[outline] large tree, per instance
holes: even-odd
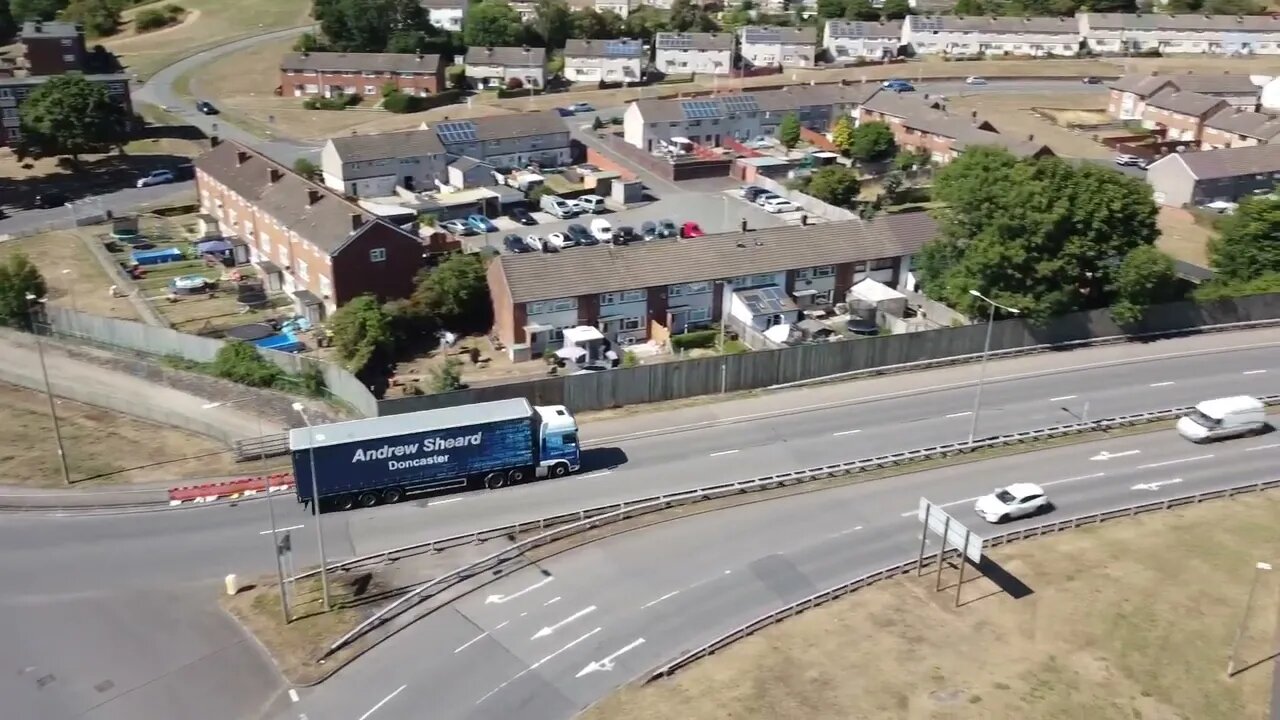
[[[882,9],[883,18],[887,20],[901,19],[912,13],[908,0],[885,0]]]
[[[536,7],[536,18],[534,22],[534,27],[548,48],[563,48],[566,40],[571,34],[571,12],[566,0],[538,0]]]
[[[801,131],[802,127],[798,117],[795,113],[790,113],[783,117],[778,126],[777,137],[786,149],[790,150],[799,144],[802,135]]]
[[[1234,214],[1224,219],[1221,235],[1211,241],[1209,247],[1210,261],[1218,280],[1227,283],[1237,283],[1250,280],[1271,273],[1280,273],[1280,198],[1249,198],[1244,200]]]
[[[344,52],[385,52],[391,38],[399,33],[415,31],[429,33],[431,28],[424,9],[414,0],[315,0],[313,12],[328,43],[333,50]]]
[[[435,321],[440,327],[457,332],[463,332],[487,329],[490,324],[491,308],[484,263],[477,254],[454,254],[434,268],[423,271],[411,300],[421,313]]]
[[[342,306],[330,319],[329,326],[333,333],[334,346],[350,371],[360,373],[375,360],[381,363],[389,362],[394,345],[391,319],[373,295],[362,295]]]
[[[938,212],[941,236],[926,245],[921,258],[921,275],[927,293],[971,315],[981,311],[980,304],[968,291],[977,290],[1034,318],[1106,305],[1118,268],[1134,249],[1152,245],[1157,237],[1156,208],[1146,183],[1092,163],[1077,167],[1056,158],[1020,160],[1000,148],[969,148],[962,156],[938,172],[932,197],[946,206]]]
[[[809,195],[828,204],[842,208],[851,208],[859,196],[859,180],[856,172],[841,165],[832,165],[819,169],[811,177],[804,192]]]
[[[845,4],[843,16],[845,19],[859,21],[875,21],[880,19],[880,11],[873,7],[868,0],[848,0]]]
[[[10,0],[0,0],[0,44],[7,44],[16,36],[17,28],[11,9]]]
[[[500,0],[481,0],[470,5],[466,13],[463,25],[464,42],[470,47],[508,47],[517,45],[524,31],[519,15],[509,4]]]
[[[843,17],[846,8],[846,4],[845,0],[817,0],[817,13],[820,18],[827,19]]]
[[[1130,251],[1115,271],[1110,302],[1112,316],[1121,324],[1129,324],[1140,320],[1146,307],[1179,299],[1181,283],[1171,258],[1153,245],[1144,245]]]
[[[669,24],[671,30],[678,32],[713,32],[719,29],[714,19],[706,10],[701,3],[690,0],[674,0],[671,6]]]
[[[874,162],[886,159],[893,155],[896,148],[894,137],[892,130],[888,125],[882,122],[866,122],[853,129],[850,143],[847,149],[849,156],[860,161]]]
[[[849,156],[852,148],[855,128],[851,118],[847,115],[842,115],[836,122],[832,130],[831,139],[832,143],[845,158]]]
[[[10,0],[10,7],[13,18],[18,22],[30,20],[42,20],[47,21],[52,20],[68,5],[68,0]]]
[[[593,8],[588,8],[571,12],[571,21],[572,37],[586,39],[611,39],[620,37],[623,29],[623,19],[611,11],[598,12]]]
[[[47,157],[64,155],[78,161],[80,155],[120,148],[126,142],[131,119],[123,106],[112,100],[103,84],[90,82],[79,74],[69,74],[51,78],[36,88],[19,108],[19,115],[22,138],[18,147],[19,154],[24,157]]]
[[[31,330],[31,310],[35,301],[27,297],[41,299],[47,295],[47,286],[40,272],[24,253],[17,252],[8,256],[0,265],[0,324],[8,326]]]
[[[99,37],[111,35],[118,31],[121,20],[119,9],[120,5],[119,0],[72,0],[62,13],[62,17],[82,24],[87,34],[91,37]]]

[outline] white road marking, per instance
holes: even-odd
[[[560,649],[543,658],[485,695],[476,702],[477,705],[481,703],[488,698],[519,678],[544,664],[557,656],[589,638],[603,629],[598,627],[593,630],[572,641]]]
[[[1194,461],[1213,458],[1215,456],[1211,454],[1210,455],[1206,455],[1190,457],[1138,466],[1138,469],[1145,469],[1154,468],[1177,464]]]
[[[1101,477],[1106,475],[1106,473],[1097,473],[1093,474],[1074,477],[1052,481],[1039,483],[1042,487],[1080,480],[1091,479]],[[964,499],[950,502],[943,504],[935,504],[935,506],[944,508],[976,501],[984,495]],[[918,517],[919,510],[917,509],[902,513],[900,517]]]
[[[1154,491],[1163,486],[1182,482],[1181,477],[1169,480],[1147,483],[1141,483],[1131,487],[1132,490],[1145,490]]]
[[[735,449],[734,450],[730,450],[711,453],[709,457],[714,457],[727,455],[734,454],[739,452],[739,450]]]
[[[1049,399],[1050,402],[1063,401],[1073,399],[1077,397],[1077,395],[1068,395],[1055,397]]]
[[[275,532],[283,532],[291,530],[300,529],[305,527],[305,525],[296,525],[291,527],[279,528],[274,531]],[[272,534],[273,531],[269,529],[268,530],[262,531],[258,534],[263,535]]]
[[[486,598],[485,604],[498,603],[504,603],[528,593],[552,581],[555,576],[549,576],[544,578],[540,581],[518,592],[511,595],[492,594]]]
[[[563,598],[560,596],[556,596],[544,603],[544,607],[548,606],[555,603]]]
[[[1090,460],[1099,461],[1139,454],[1142,452],[1139,450],[1131,450],[1116,453],[1112,453],[1108,451],[1103,451],[1096,455],[1091,457]]]
[[[1246,452],[1266,449],[1270,449],[1280,447],[1280,443],[1273,443],[1247,448],[1245,450]]]
[[[534,634],[530,640],[537,639],[551,635],[554,631],[596,610],[596,606],[592,605],[585,608],[550,626],[545,626]]]
[[[1151,387],[1161,387],[1173,385],[1176,383],[1173,381],[1164,381],[1166,382],[1153,383],[1148,386]]]
[[[503,621],[503,622],[496,626],[495,625],[494,631],[499,630],[507,625],[511,621]]]
[[[299,696],[295,688],[290,688],[288,692],[291,701],[295,703],[299,701]]]
[[[668,593],[642,606],[642,609],[645,609],[657,604],[676,595],[681,591],[677,590]]]
[[[434,506],[446,504],[461,501],[466,498],[459,497],[457,498],[452,498],[443,500],[428,502],[426,506]]]
[[[454,650],[454,654],[458,653],[487,636],[489,632],[483,632],[474,638],[468,641]]]
[[[1260,369],[1258,370],[1245,371],[1241,374],[1246,375],[1262,374],[1268,372],[1264,369]]]
[[[862,526],[858,526],[851,528],[838,532],[837,535],[846,535],[851,533],[862,529]]]
[[[1052,486],[1058,484],[1088,479],[1093,479],[1105,476],[1106,472],[1100,472],[1098,473],[1075,477],[1040,483],[1041,487]]]
[[[367,720],[373,713],[405,689],[408,685],[401,685],[398,689],[391,693],[375,705],[368,711],[361,716],[358,720]]]
[[[591,478],[604,476],[610,474],[613,470],[606,470],[588,474],[581,477],[586,478]]]
[[[586,665],[576,676],[579,678],[596,671],[611,671],[615,665],[613,661],[622,655],[637,647],[645,642],[645,638],[640,638],[599,661],[594,661]]]
[[[850,430],[838,432],[833,433],[833,436],[844,436],[859,433],[862,431],[859,429],[853,429],[855,430]]]
[[[966,412],[961,412],[949,414],[944,417],[951,418],[956,418],[971,415],[973,411],[964,411]]]

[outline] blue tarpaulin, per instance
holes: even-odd
[[[197,244],[197,249],[200,254],[224,253],[232,249],[232,245],[226,241],[220,240],[212,240],[201,242]]]

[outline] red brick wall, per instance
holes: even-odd
[[[900,147],[909,148],[918,152],[941,155],[949,160],[955,156],[954,138],[941,138],[937,139],[931,134],[918,132],[905,124],[903,120],[886,116],[863,108],[859,110],[860,122],[882,122],[888,125],[893,132],[896,144]]]
[[[808,128],[801,127],[801,139],[823,150],[831,152],[839,152],[835,145],[822,134]]]
[[[345,92],[354,87],[354,93],[366,96],[380,97],[384,86],[391,83],[406,94],[421,95],[423,90],[430,94],[438,93],[444,86],[444,65],[434,73],[402,77],[395,73],[375,73],[373,77],[366,77],[358,71],[318,72],[309,76],[297,70],[292,73],[284,69],[279,70],[279,88],[282,96],[321,97],[328,85],[342,87]],[[306,85],[316,85],[316,92],[307,92]],[[372,94],[368,90],[369,86],[373,88]],[[302,94],[296,95],[295,90]]]
[[[23,38],[23,48],[30,75],[61,75],[71,71],[79,71],[83,69],[85,50],[84,37],[81,35],[75,38],[43,37]],[[71,42],[66,47],[61,43],[65,39]],[[64,59],[65,56],[71,56],[71,60]]]
[[[630,172],[607,156],[603,155],[591,147],[587,147],[586,158],[588,163],[600,168],[605,171],[612,172],[618,172],[623,180],[627,181],[636,180],[635,174]]]
[[[383,301],[407,297],[413,293],[415,276],[423,266],[423,247],[416,237],[411,237],[386,223],[376,222],[370,224],[332,258],[332,270],[336,302],[341,305],[363,294],[373,294]],[[385,261],[371,261],[370,252],[375,249],[383,249],[387,252]],[[322,202],[333,202],[335,198],[329,197]]]
[[[491,299],[494,323],[492,333],[497,336],[502,343],[509,346],[527,341],[522,329],[524,321],[516,322],[517,309],[512,301],[508,284],[499,259],[495,258],[489,262],[486,273]],[[523,319],[523,304],[519,309],[519,314]]]

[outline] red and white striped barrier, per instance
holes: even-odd
[[[291,473],[280,473],[268,476],[264,476],[169,489],[169,506],[175,506],[187,503],[205,503],[223,499],[234,499],[251,496],[268,491],[274,493],[292,489],[295,484]]]

